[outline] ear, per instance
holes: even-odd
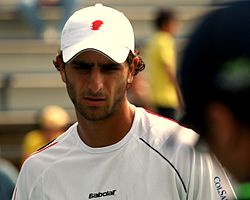
[[[60,71],[61,77],[61,78],[63,81],[64,82],[66,81],[65,74],[65,63],[64,63],[62,58],[62,54],[61,53],[56,55],[54,61],[53,59],[53,63],[57,70]]]
[[[129,73],[127,81],[128,84],[132,84],[134,78],[133,73]]]
[[[217,148],[219,145],[222,149],[220,150],[225,150],[225,151],[230,149],[234,151],[235,151],[240,141],[240,133],[239,126],[238,122],[229,108],[224,105],[220,103],[212,103],[207,107],[206,114],[207,114],[208,126],[210,127],[209,134],[210,142]]]
[[[55,67],[59,72],[60,70],[62,62],[63,64],[62,54],[61,53],[57,53],[54,59],[53,58],[53,63]]]
[[[66,74],[65,69],[65,64],[63,64],[62,68],[61,66],[60,72],[61,78],[64,83],[66,83],[66,76],[65,72]]]
[[[135,73],[135,68],[138,66],[139,62],[138,58],[136,57],[134,57],[132,61],[131,65],[129,65],[129,72],[128,76],[127,83],[130,84],[133,82]]]
[[[228,107],[220,103],[213,103],[208,106],[207,110],[207,114],[209,122],[211,126],[210,134],[212,134],[212,140],[210,136],[209,141],[214,140],[209,144],[212,150],[223,165],[228,168],[231,172],[239,181],[247,179],[244,178],[248,177],[250,164],[249,161],[249,150],[250,140],[249,129],[240,122],[237,119]]]

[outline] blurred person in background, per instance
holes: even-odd
[[[180,68],[180,78],[181,88],[185,105],[185,113],[181,122],[184,125],[191,128],[200,134],[202,139],[207,141],[211,149],[224,166],[230,171],[238,181],[244,183],[239,189],[239,199],[250,199],[250,154],[250,119],[249,115],[250,111],[250,1],[237,1],[225,4],[219,9],[207,15],[202,21],[194,32],[185,50],[182,62]]]
[[[8,160],[0,156],[0,200],[11,200],[12,195],[14,190],[15,185],[18,175],[19,172],[17,168]],[[0,155],[1,153],[1,148],[0,150]]]
[[[38,125],[39,125],[38,129],[33,130],[27,133],[24,138],[23,143],[23,160],[24,160],[33,153],[51,141],[56,138],[63,132],[67,129],[70,124],[70,119],[68,114],[65,109],[59,106],[55,105],[51,105],[44,107],[41,112],[38,113]]]
[[[15,186],[15,182],[13,182],[13,180],[9,177],[7,173],[6,173],[0,169],[0,200],[11,200],[12,196]]]
[[[9,177],[12,181],[13,182],[15,183],[17,179],[18,175],[19,172],[17,167],[9,160],[0,156],[0,170],[8,175]],[[1,147],[0,149],[0,155],[1,153]]]
[[[19,0],[19,11],[24,19],[24,20],[28,22],[34,30],[36,39],[55,40],[59,39],[59,34],[61,31],[65,22],[73,12],[76,6],[76,0]],[[58,7],[62,9],[62,12],[56,29],[54,29],[50,26],[47,26],[45,22],[41,17],[41,8],[45,6],[52,7],[54,6]]]
[[[162,8],[157,11],[154,21],[154,23],[156,30],[155,34],[149,39],[145,47],[145,54],[146,64],[148,68],[148,79],[151,90],[149,94],[149,98],[151,102],[157,113],[166,117],[174,119],[176,118],[177,113],[181,111],[182,105],[182,99],[179,90],[179,88],[176,77],[176,52],[175,41],[174,36],[177,30],[177,25],[178,27],[175,10],[169,9],[164,9]]]

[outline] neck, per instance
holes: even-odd
[[[92,121],[81,118],[78,117],[78,133],[82,141],[89,146],[94,148],[108,146],[116,143],[120,141],[129,131],[132,125],[134,117],[134,110],[128,102],[126,101],[122,107],[113,115],[110,117],[104,120],[98,121]]]

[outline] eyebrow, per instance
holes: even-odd
[[[92,63],[88,63],[80,60],[74,60],[70,62],[72,63],[70,64],[84,65],[93,66],[96,64]]]
[[[104,64],[101,66],[106,67],[118,67],[122,66],[118,63],[106,63],[108,64]]]
[[[92,67],[96,64],[94,62],[90,63],[84,61],[78,60],[74,60],[70,63],[80,65],[86,65]],[[120,66],[120,65],[119,63],[111,62],[109,63],[100,64],[96,63],[100,66],[103,67],[113,67]]]

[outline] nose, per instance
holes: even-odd
[[[91,71],[91,73],[89,75],[88,88],[91,92],[96,93],[100,91],[103,87],[103,76],[100,71],[101,70],[97,68],[93,68]]]

